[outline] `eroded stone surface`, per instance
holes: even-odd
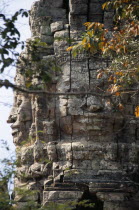
[[[134,99],[129,96],[123,97],[125,104],[127,119],[119,113],[113,112],[113,108],[110,101],[97,96],[89,95],[62,95],[58,96],[42,94],[30,95],[15,91],[15,102],[8,120],[12,125],[14,142],[17,148],[17,157],[18,161],[17,174],[15,180],[15,187],[22,187],[26,185],[28,189],[37,190],[39,194],[35,195],[30,198],[21,198],[16,194],[15,198],[19,203],[19,207],[24,205],[29,199],[47,206],[51,201],[57,202],[76,201],[86,198],[90,198],[95,202],[94,196],[103,203],[100,210],[112,210],[138,209],[138,186],[134,183],[138,183],[139,171],[138,157],[139,151],[139,129],[138,120],[133,118]],[[35,59],[30,53],[28,43],[26,48],[20,57],[15,80],[17,85],[25,85],[29,81],[38,88],[51,92],[80,92],[94,90],[99,94],[98,87],[103,87],[105,81],[96,79],[97,70],[107,67],[108,62],[100,58],[88,57],[88,54],[80,54],[75,58],[65,51],[69,45],[65,39],[72,38],[78,39],[80,33],[84,28],[83,23],[87,21],[104,21],[107,27],[111,27],[112,22],[111,20],[112,12],[103,12],[100,5],[105,1],[89,0],[70,0],[69,5],[61,0],[56,0],[47,1],[41,0],[35,2],[31,9],[30,18],[30,23],[32,34],[31,41],[39,37],[42,41],[48,43],[44,48],[38,47],[35,52]],[[43,71],[48,71],[47,64],[50,60],[60,66],[61,70],[56,72],[50,71],[52,75],[52,80],[46,87],[40,77],[39,72],[41,60],[45,63]],[[30,78],[21,73],[26,70],[32,69],[33,74]],[[85,197],[87,192],[88,197]]]

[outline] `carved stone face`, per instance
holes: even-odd
[[[14,139],[14,143],[18,145],[22,142],[27,140],[26,139],[28,138],[30,126],[31,126],[32,116],[31,106],[31,102],[29,97],[24,95],[17,95],[15,98],[15,102],[10,114],[8,121],[8,123],[12,123],[12,125],[11,127],[13,131],[12,134]]]
[[[119,170],[121,166],[116,162],[112,164],[117,158],[117,146],[114,140],[114,132],[121,127],[122,119],[116,122],[114,114],[108,111],[111,108],[106,106],[106,102],[103,98],[95,96],[93,95],[86,95],[60,96],[56,101],[56,118],[58,119],[56,122],[59,135],[57,137],[54,141],[49,141],[47,146],[47,150],[49,158],[53,163],[53,177],[55,182],[59,181],[62,176],[64,181],[70,181],[74,182],[81,180],[85,182],[89,182],[93,177],[97,179],[98,174],[103,175],[104,171]],[[84,92],[89,90],[89,84],[92,84],[95,90],[96,82],[96,77],[92,76],[89,77],[89,72],[90,70],[90,75],[95,74],[98,68],[100,68],[97,63],[93,63],[93,69],[88,69],[87,60],[81,61],[84,60],[79,58],[78,57],[79,61],[71,61],[72,66],[64,65],[62,67],[62,78],[57,85],[57,90],[60,92],[68,92],[69,90],[75,92]],[[50,124],[47,123],[48,128],[45,128],[48,130]],[[92,64],[91,61],[89,67]],[[99,64],[104,66],[105,64]],[[117,128],[114,128],[116,124]],[[62,87],[66,87],[65,89]],[[56,127],[52,128],[55,129]]]

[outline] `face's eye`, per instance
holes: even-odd
[[[18,107],[19,106],[22,104],[22,100],[20,99],[19,101],[18,99],[16,103]]]

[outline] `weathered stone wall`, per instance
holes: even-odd
[[[30,78],[33,85],[49,92],[68,93],[64,95],[32,94],[27,94],[15,91],[15,102],[10,116],[8,122],[12,124],[14,143],[15,143],[18,163],[17,172],[15,179],[15,187],[26,188],[40,191],[30,198],[28,197],[21,198],[15,191],[15,200],[19,202],[19,206],[23,205],[30,199],[40,204],[46,205],[50,202],[65,202],[71,200],[81,200],[91,198],[93,203],[97,199],[103,205],[97,206],[96,204],[96,209],[112,210],[139,209],[138,200],[139,162],[139,129],[138,120],[133,117],[135,105],[138,101],[135,97],[125,94],[123,100],[125,104],[125,109],[122,113],[118,112],[114,112],[113,107],[108,99],[99,96],[99,88],[103,89],[105,81],[104,79],[96,79],[97,71],[108,66],[109,61],[103,59],[98,56],[91,57],[86,54],[80,54],[75,58],[72,57],[71,53],[64,50],[69,46],[67,39],[72,38],[78,40],[81,32],[85,29],[83,23],[89,21],[95,21],[104,22],[105,27],[111,28],[113,11],[102,11],[101,6],[104,0],[70,0],[70,2],[62,0],[41,0],[35,2],[30,13],[30,25],[32,33],[31,41],[36,38],[40,38],[42,42],[46,42],[48,46],[36,48],[34,52],[36,58],[33,58],[28,43],[25,50],[21,53],[20,62],[17,67],[17,72],[15,80],[16,84],[24,86]],[[46,87],[39,74],[42,60],[46,65],[42,71],[48,71],[47,65],[50,60],[61,68],[61,71],[51,72],[52,80]],[[87,91],[96,91],[96,95],[86,94],[76,95],[77,92],[84,92]],[[34,73],[30,77],[23,74],[30,68]],[[70,95],[69,92],[75,92],[75,95]]]

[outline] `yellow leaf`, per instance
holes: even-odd
[[[122,105],[120,102],[118,106],[119,110],[123,111],[124,109],[123,103]]]
[[[94,46],[92,45],[91,44],[90,51],[92,54],[95,50]]]
[[[74,57],[78,56],[77,55],[77,51],[76,50],[72,51],[73,58]]]
[[[88,26],[88,30],[90,30],[94,25],[94,23],[93,23]]]
[[[87,33],[91,38],[93,36],[94,32],[93,30],[89,31]]]
[[[98,45],[101,50],[103,51],[103,48],[105,44],[104,42],[100,42]]]
[[[66,51],[71,51],[73,48],[73,46],[71,46],[67,48]]]
[[[105,2],[102,6],[103,11],[107,5],[107,2]]]
[[[89,26],[91,22],[87,22],[83,24],[84,26],[88,27]]]
[[[83,45],[86,44],[87,40],[85,37],[84,39],[83,39],[81,44]]]
[[[120,91],[118,90],[122,87],[119,85],[113,84],[115,85],[111,85],[111,87],[109,87],[108,91],[112,93],[116,93],[118,91]]]
[[[127,67],[128,66],[128,62],[126,62],[122,64],[124,65],[122,66]]]
[[[109,81],[113,81],[114,78],[113,75],[111,75],[108,80]]]
[[[91,48],[91,44],[89,42],[87,45],[88,48]]]
[[[139,106],[136,106],[135,111],[135,116],[138,117],[139,117]]]
[[[101,71],[97,76],[97,80],[98,79],[102,78],[102,74],[103,75]]]
[[[111,45],[110,44],[109,49],[113,50],[114,48],[115,47]]]
[[[120,96],[120,92],[116,92],[115,94],[116,96]]]
[[[25,85],[26,85],[26,88],[31,88],[29,87],[33,84],[29,81],[27,81]]]
[[[114,83],[118,82],[117,81],[117,80],[114,76]]]
[[[123,72],[116,72],[115,74],[119,76],[123,76]]]

